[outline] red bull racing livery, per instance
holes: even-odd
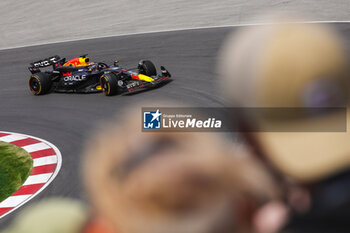
[[[56,55],[30,64],[29,70],[32,74],[29,79],[29,88],[34,95],[43,95],[51,92],[80,93],[92,93],[103,92],[108,96],[138,91],[153,88],[168,82],[171,76],[169,72],[162,65],[160,74],[158,74],[154,65],[150,60],[141,60],[138,64],[137,68],[131,69],[126,69],[119,66],[119,62],[115,61],[113,65],[108,65],[101,62],[96,63],[90,62],[90,58],[85,55],[65,61],[67,60]],[[52,66],[52,70],[48,70],[42,71],[41,68]]]

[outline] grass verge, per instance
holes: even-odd
[[[23,149],[19,147],[9,143],[1,142],[0,140],[0,202],[1,202],[10,196],[20,188],[26,180],[30,174],[33,166],[33,161],[31,156]]]

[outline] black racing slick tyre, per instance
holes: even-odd
[[[52,81],[50,76],[44,73],[40,72],[32,75],[29,79],[29,87],[31,91],[34,95],[43,95],[49,93],[51,89],[52,85]]]
[[[149,76],[156,76],[157,74],[156,68],[154,64],[152,64],[154,63],[148,60],[141,60],[139,63],[139,72],[142,74]]]
[[[119,94],[123,91],[123,81],[121,81],[121,79],[119,83],[118,78],[114,73],[105,73],[100,77],[100,81],[102,89],[106,96],[111,96]]]

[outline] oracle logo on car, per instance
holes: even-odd
[[[80,75],[82,76],[78,75],[72,75],[74,76],[70,76],[64,77],[64,81],[82,81],[86,79],[86,75]]]

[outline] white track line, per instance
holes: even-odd
[[[96,39],[100,39],[112,37],[119,37],[128,36],[139,35],[157,33],[171,32],[184,31],[190,30],[211,29],[219,28],[232,27],[239,27],[254,26],[258,26],[275,24],[277,23],[243,23],[241,24],[236,24],[218,25],[214,26],[192,27],[185,28],[169,29],[161,30],[149,31],[132,33],[118,34],[114,34],[102,36],[90,37],[82,37],[81,39],[61,40],[53,41],[45,43],[41,43],[33,44],[29,45],[17,46],[2,48],[0,50],[23,48],[34,46],[47,45],[59,43],[71,42],[87,40]],[[346,23],[350,23],[350,20],[339,21],[333,20],[328,20],[330,21],[324,20],[326,21],[298,21],[294,23]]]
[[[47,174],[33,175],[28,177],[28,178],[23,185],[29,185],[36,184],[45,183],[49,180],[52,175],[52,173],[45,173]]]
[[[33,160],[33,167],[44,166],[42,165],[56,164],[58,160],[56,155],[52,155],[54,156],[48,156],[40,158],[34,159]]]
[[[2,141],[10,143],[11,142],[24,139],[29,138],[25,136],[10,135],[6,135],[8,136],[4,136],[0,138],[1,140]]]
[[[19,196],[12,196],[8,198],[2,202],[0,204],[0,208],[5,208],[14,207],[18,205],[18,203],[21,203],[30,197],[32,195],[21,195]]]
[[[41,142],[39,143],[33,144],[26,146],[25,146],[21,148],[25,150],[29,153],[36,151],[38,151],[51,148],[48,144]]]

